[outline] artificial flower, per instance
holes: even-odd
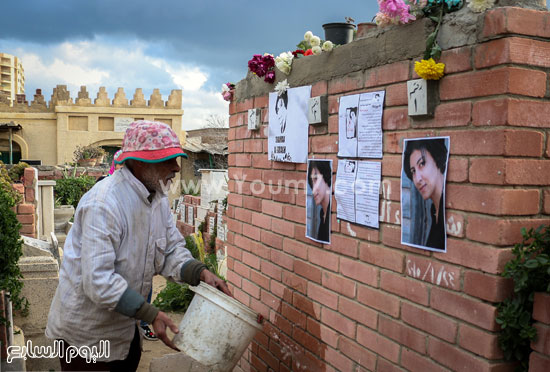
[[[480,13],[494,6],[495,0],[467,0],[468,2],[468,7],[474,12]]]
[[[376,16],[378,25],[385,26],[389,24],[398,24],[396,23],[405,24],[417,18],[409,12],[410,8],[408,4],[406,4],[404,0],[378,0],[379,7],[380,11]],[[433,0],[438,1],[440,0]]]
[[[275,58],[275,64],[278,69],[287,75],[291,73],[291,67],[294,56],[293,53],[289,52],[284,52],[279,55],[279,56]]]
[[[272,70],[267,71],[265,76],[264,81],[271,84],[274,83],[275,79],[275,71],[271,69]]]
[[[415,71],[422,79],[427,80],[438,80],[443,77],[444,73],[445,64],[441,63],[436,63],[432,57],[427,60],[423,59],[423,60],[415,62],[415,68],[414,66]]]
[[[273,55],[266,53],[263,56],[258,54],[254,55],[252,59],[248,61],[248,66],[251,72],[255,74],[259,77],[264,77],[265,75],[264,81],[271,83],[275,82],[274,81],[275,77],[273,70],[275,63]]]
[[[317,36],[312,36],[310,40],[309,41],[312,47],[315,46],[319,46],[320,44],[320,38]]]
[[[308,56],[313,55],[313,53],[312,49],[309,49],[305,51],[304,56]]]
[[[285,79],[285,80],[278,83],[276,85],[274,90],[277,92],[278,96],[280,96],[287,91],[288,88],[290,88],[290,86],[288,83],[287,79]]]
[[[320,46],[313,46],[312,49],[311,49],[314,55],[318,55],[322,53],[322,50]]]
[[[235,88],[235,84],[228,82],[229,83],[222,84],[222,93],[221,93],[224,99],[224,100],[229,101],[231,100],[233,96],[233,92],[231,91]]]
[[[304,36],[304,40],[305,40],[309,42],[312,37],[314,36],[312,32],[311,31],[307,31]]]
[[[323,43],[322,48],[323,51],[328,52],[332,51],[334,46],[332,42],[328,40]]]
[[[295,58],[299,58],[299,57],[304,55],[305,53],[305,51],[301,49],[296,49],[296,50],[292,52],[292,53]]]

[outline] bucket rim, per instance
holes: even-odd
[[[264,328],[254,320],[257,318],[257,313],[252,310],[240,302],[206,283],[201,281],[198,286],[189,286],[189,288],[197,294],[222,308],[238,318],[260,330]],[[225,306],[223,306],[223,302],[228,302],[239,309],[251,318],[249,319],[238,314]]]
[[[352,23],[340,22],[333,22],[331,23],[327,23],[322,25],[323,29],[330,28],[341,27],[345,27],[353,29],[357,28],[356,27],[356,25]]]

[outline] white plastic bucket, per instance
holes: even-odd
[[[257,314],[239,302],[213,287],[201,282],[197,287],[189,286],[196,293],[179,326],[179,332],[173,339],[174,344],[184,353],[216,372],[227,372],[232,371],[257,331],[262,329],[261,325],[256,322]]]

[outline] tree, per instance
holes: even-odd
[[[228,121],[227,116],[222,115],[218,114],[211,114],[205,119],[206,125],[205,123],[204,128],[228,128]]]

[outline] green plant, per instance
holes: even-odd
[[[21,311],[22,315],[28,315],[28,300],[20,295],[23,285],[21,280],[22,276],[18,264],[19,259],[22,255],[22,241],[19,234],[21,226],[16,217],[16,214],[12,211],[12,207],[16,205],[15,201],[11,195],[2,188],[0,190],[0,214],[3,218],[0,218],[0,289],[5,290],[10,293],[14,309]],[[5,323],[5,318],[1,320]]]
[[[9,177],[10,177],[13,182],[19,182],[24,173],[24,169],[30,166],[27,163],[23,162],[19,162],[19,163],[13,166],[8,172]]]
[[[82,159],[95,159],[103,157],[106,153],[104,149],[98,146],[94,145],[89,145],[85,146],[77,146],[73,154],[73,161],[77,162]]]
[[[5,194],[9,201],[11,205],[15,205],[21,201],[22,197],[20,193],[15,190],[12,186],[12,181],[8,171],[4,165],[4,163],[0,160],[0,190],[4,191]]]
[[[550,292],[550,226],[541,226],[536,229],[527,230],[523,227],[521,231],[523,238],[522,243],[516,244],[512,251],[515,257],[506,264],[503,274],[504,277],[512,278],[514,283],[514,292],[512,297],[505,300],[498,305],[498,313],[496,321],[501,326],[502,330],[499,336],[499,345],[507,360],[515,360],[519,362],[518,371],[528,371],[529,356],[531,352],[530,342],[536,339],[537,333],[533,325],[532,317],[534,292]]]
[[[153,302],[153,304],[161,310],[164,311],[185,312],[189,306],[194,296],[194,292],[190,290],[187,284],[180,284],[168,281],[167,282],[166,287],[159,293]]]
[[[81,198],[88,190],[92,188],[96,181],[94,177],[88,176],[81,176],[77,177],[68,177],[57,180],[54,189],[56,205],[73,205],[75,210]]]
[[[209,242],[209,248],[212,249],[210,250],[215,249],[217,233],[217,226],[214,226],[214,229],[213,234],[211,234]]]

